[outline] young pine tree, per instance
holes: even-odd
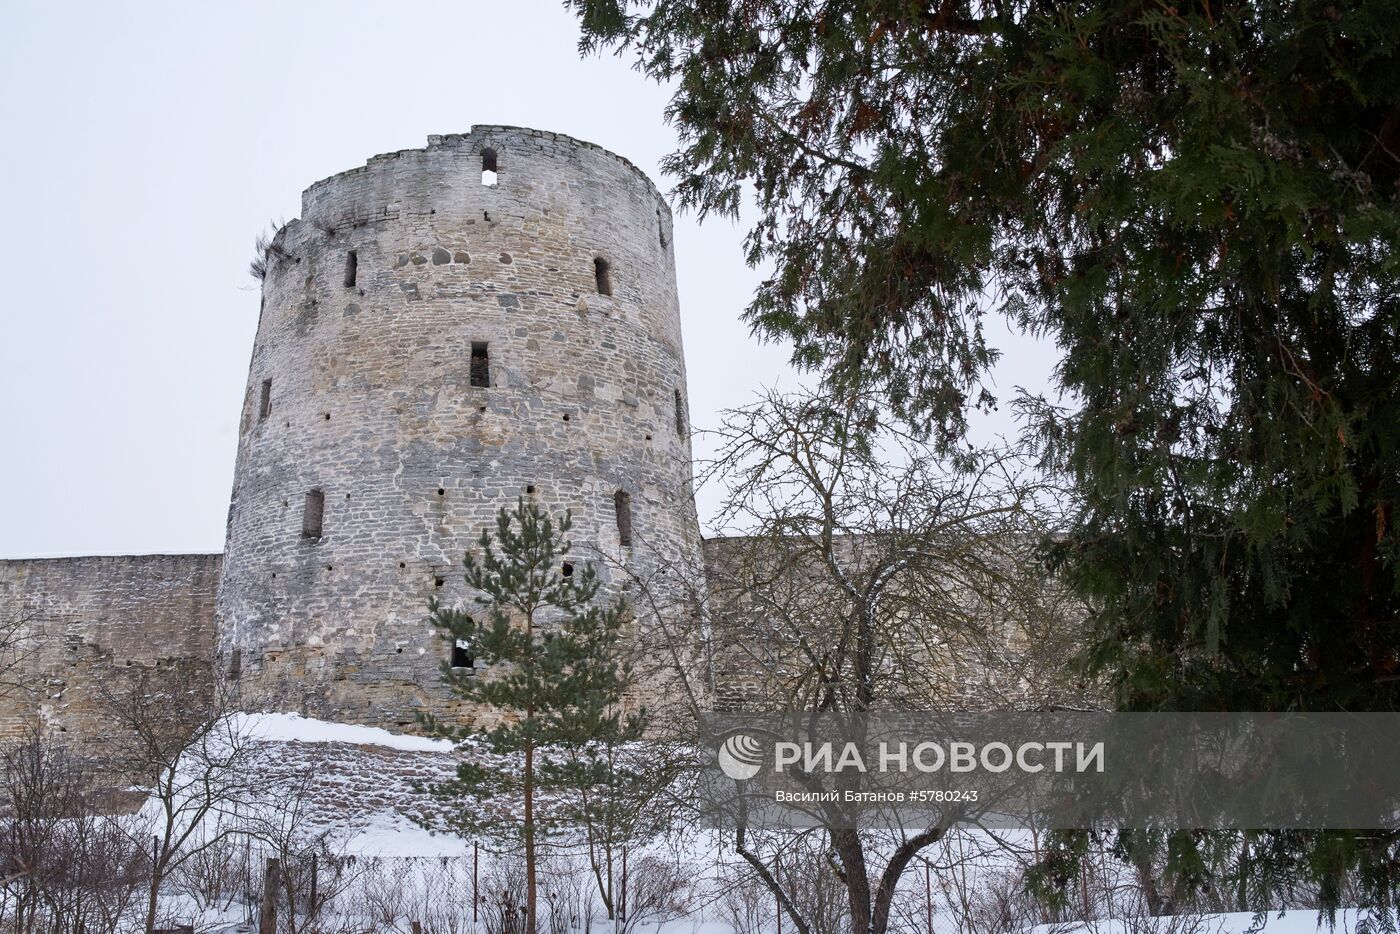
[[[521,500],[514,509],[500,509],[494,533],[482,532],[478,554],[465,554],[466,581],[485,612],[478,615],[430,601],[431,620],[450,639],[468,646],[475,662],[484,663],[484,670],[443,665],[443,675],[459,698],[501,714],[500,725],[488,731],[430,723],[442,735],[476,744],[482,754],[459,766],[456,779],[433,787],[434,793],[447,798],[502,799],[519,804],[519,812],[504,823],[493,819],[493,807],[461,809],[453,822],[463,829],[499,831],[503,826],[523,844],[527,874],[528,932],[536,934],[536,874],[540,837],[550,829],[569,822],[567,804],[541,814],[536,805],[542,795],[567,801],[580,782],[597,783],[599,756],[589,750],[611,750],[640,737],[645,725],[645,712],[623,715],[621,702],[632,672],[619,651],[628,609],[622,600],[606,604],[597,599],[601,585],[591,564],[566,564],[571,516],[567,513],[556,522],[536,505]]]

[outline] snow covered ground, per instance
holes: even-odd
[[[290,713],[246,713],[234,715],[236,727],[240,732],[267,742],[306,743],[338,743],[359,746],[374,746],[407,752],[428,752],[449,753],[453,752],[453,743],[449,740],[400,734],[378,728],[325,721]]]
[[[451,777],[461,756],[450,741],[393,733],[382,729],[322,721],[288,713],[238,714],[234,724],[241,735],[255,739],[262,753],[259,767],[268,807],[285,807],[287,788],[298,788],[301,821],[324,841],[319,884],[327,923],[333,913],[340,924],[317,929],[405,931],[417,920],[423,931],[492,934],[501,928],[484,920],[492,906],[478,903],[478,923],[470,924],[472,896],[500,900],[494,893],[518,884],[518,860],[450,832],[431,832],[422,825],[463,804],[436,799],[422,784]],[[926,854],[934,865],[928,874],[912,870],[901,884],[896,934],[1249,934],[1260,931],[1311,934],[1320,928],[1317,912],[1303,909],[1260,917],[1247,913],[1151,918],[1108,908],[1109,920],[1038,925],[1015,889],[1033,843],[1017,834],[985,835],[956,835]],[[639,901],[650,874],[665,871],[658,904],[675,906],[654,911],[650,920],[629,925],[627,931],[661,934],[778,934],[779,924],[773,897],[712,833],[693,832],[681,839],[632,850],[631,875]],[[612,930],[593,892],[593,879],[580,853],[555,853],[549,885],[554,910],[593,920],[586,928],[599,933]],[[255,900],[244,894],[219,900],[177,894],[170,900],[171,920],[197,919],[201,930],[234,930],[249,923]],[[257,892],[264,853],[246,849],[235,859],[246,866],[241,883],[229,891]],[[1337,932],[1364,932],[1364,915],[1348,910],[1337,915]]]
[[[1244,934],[1255,931],[1266,931],[1270,934],[1317,934],[1320,928],[1325,931],[1316,911],[1294,910],[1286,912],[1273,912],[1260,916],[1246,912],[1149,918],[1103,920],[1086,923],[1038,925],[1029,934],[1145,934]],[[1361,925],[1367,915],[1354,909],[1337,912],[1334,931],[1338,934],[1353,934],[1366,929]]]

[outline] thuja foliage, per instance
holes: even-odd
[[[748,259],[769,270],[745,316],[758,335],[792,341],[797,363],[820,372],[831,392],[875,388],[904,419],[949,446],[961,440],[969,411],[992,403],[983,378],[997,355],[982,331],[986,315],[1002,315],[1057,346],[1065,408],[1027,400],[1028,423],[1048,466],[1072,480],[1082,513],[1049,553],[1056,571],[1092,607],[1094,635],[1080,663],[1111,681],[1118,706],[1134,710],[1395,710],[1400,702],[1400,584],[1394,503],[1400,493],[1400,261],[1400,20],[1394,0],[1021,0],[643,0],[570,0],[582,23],[584,50],[616,49],[674,89],[668,113],[681,145],[666,163],[683,206],[733,217],[753,192]],[[1394,833],[1253,836],[1238,872],[1307,881],[1335,904],[1342,879],[1359,880],[1371,901],[1390,904],[1400,872],[1400,846]],[[1161,856],[1184,868],[1210,856],[1186,831],[1161,844]]]
[[[624,711],[624,699],[632,675],[621,648],[629,612],[624,602],[600,600],[600,581],[592,564],[571,561],[566,574],[571,516],[567,513],[556,521],[534,504],[520,500],[514,509],[501,508],[493,531],[483,531],[476,552],[464,555],[465,579],[478,604],[471,610],[430,601],[431,622],[449,639],[470,649],[474,667],[443,665],[443,675],[457,696],[476,705],[482,719],[499,723],[487,730],[427,721],[438,733],[470,744],[475,752],[459,765],[455,779],[432,786],[435,794],[464,803],[454,814],[459,830],[504,832],[522,842],[526,854],[528,918],[534,920],[536,848],[545,834],[564,828],[614,836],[627,833],[626,817],[635,814],[660,780],[625,747],[641,737],[648,721],[644,710]]]

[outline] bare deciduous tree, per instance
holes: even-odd
[[[290,934],[325,929],[324,909],[357,880],[359,874],[353,860],[347,857],[346,845],[362,828],[361,822],[340,816],[333,825],[325,823],[325,811],[318,812],[315,794],[315,769],[307,768],[266,786],[259,798],[259,806],[244,818],[243,824],[248,837],[262,845],[261,858],[271,857],[277,860],[278,874],[275,881],[282,923],[279,928]]]
[[[642,604],[690,599],[710,642],[713,669],[701,678],[686,661],[695,658],[694,632],[667,631],[666,612],[654,612],[662,643],[671,645],[697,715],[707,697],[720,709],[799,710],[858,713],[892,710],[1025,709],[1084,705],[1086,691],[1066,679],[1063,664],[1077,638],[1079,613],[1035,561],[1037,545],[1056,530],[1056,495],[1016,452],[1000,449],[971,450],[950,458],[882,421],[880,409],[868,400],[770,394],[751,407],[725,413],[704,480],[723,484],[727,495],[717,523],[732,536],[708,545],[709,574],[686,587],[677,583],[685,569],[669,568],[638,587]],[[835,825],[825,828],[824,871],[840,882],[852,931],[886,934],[898,881],[922,850],[944,838],[946,827],[876,832]],[[808,897],[826,877],[783,870],[775,858],[785,842],[767,838],[740,819],[734,830],[734,849],[775,897],[800,934],[816,933],[829,909]]]
[[[90,782],[87,764],[35,730],[0,750],[0,928],[20,934],[56,930],[105,934],[116,931],[136,899],[144,878],[144,858],[119,825],[118,819],[106,811]]]
[[[151,822],[137,826],[132,835],[149,847],[150,875],[145,918],[145,934],[151,934],[157,925],[160,891],[166,879],[192,857],[243,831],[238,816],[252,789],[252,767],[257,746],[239,731],[222,686],[212,683],[206,667],[176,662],[153,667],[139,666],[121,671],[98,685],[98,692],[113,727],[107,768],[151,790],[144,812]]]
[[[24,664],[33,651],[33,625],[36,618],[31,614],[16,614],[8,617],[0,617],[0,700],[28,692],[31,686],[23,676]]]
[[[950,459],[880,421],[879,410],[859,398],[841,405],[822,397],[769,395],[752,407],[726,413],[707,475],[728,489],[719,522],[738,535],[718,545],[708,598],[726,650],[717,665],[761,675],[761,705],[772,708],[857,711],[885,708],[1042,707],[1084,703],[1083,690],[1063,678],[1064,651],[1078,637],[1075,608],[1035,560],[1038,543],[1057,528],[1057,495],[1016,451],[988,447]]]

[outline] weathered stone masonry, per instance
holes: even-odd
[[[3,679],[15,687],[0,700],[0,737],[12,736],[31,726],[47,726],[58,732],[100,736],[102,717],[96,683],[133,665],[154,667],[179,661],[209,659],[214,641],[214,606],[222,559],[220,555],[150,555],[0,561],[0,621],[21,621],[19,663]]]
[[[79,656],[195,654],[235,677],[245,705],[397,727],[411,726],[419,709],[454,712],[438,670],[450,649],[426,620],[428,598],[465,602],[460,559],[500,507],[525,497],[556,513],[573,510],[575,551],[598,564],[610,589],[622,589],[624,573],[649,577],[663,562],[700,566],[700,538],[692,497],[686,385],[668,206],[652,183],[626,159],[567,136],[494,125],[430,139],[427,148],[386,154],[305,190],[301,217],[282,227],[267,254],[261,311],[248,378],[216,614],[209,613],[219,556],[6,563],[0,613],[41,603],[44,646],[31,678],[58,686]],[[89,609],[120,601],[121,628],[96,627]],[[64,571],[91,567],[105,561],[108,573],[65,582]],[[45,702],[46,718],[72,707]]]
[[[575,547],[644,574],[649,561],[695,559],[699,548],[684,411],[685,380],[668,208],[654,186],[630,163],[597,147],[559,135],[509,127],[475,127],[470,134],[430,138],[428,148],[390,154],[311,186],[303,195],[302,217],[284,226],[271,249],[244,408],[217,622],[219,663],[235,669],[249,704],[401,727],[413,724],[415,710],[453,708],[437,673],[447,648],[425,619],[427,599],[465,600],[459,559],[500,507],[525,496],[553,512],[573,509]]]

